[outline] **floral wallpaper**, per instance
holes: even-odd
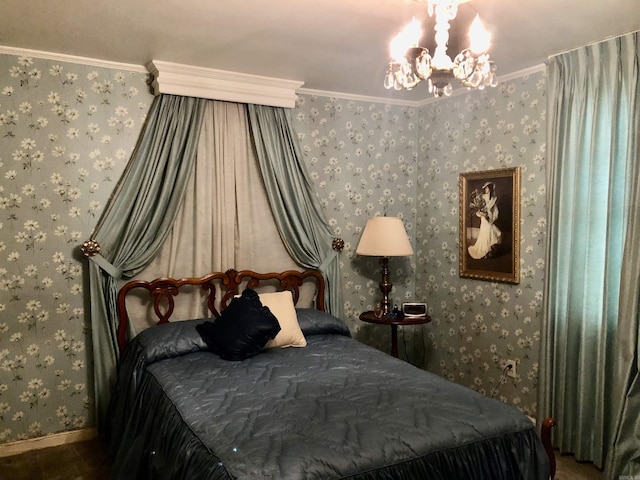
[[[380,270],[377,258],[356,256],[355,250],[368,218],[382,215],[402,217],[410,239],[414,234],[414,220],[416,209],[416,185],[419,124],[419,110],[414,107],[404,107],[312,96],[299,96],[295,116],[299,139],[308,170],[327,218],[335,233],[345,241],[341,266],[344,276],[343,284],[345,314],[352,328],[356,330],[363,326],[355,321],[363,311],[372,310],[379,295]],[[413,267],[410,258],[395,257],[390,259],[391,280],[394,285],[392,301],[398,305],[414,297]]]
[[[83,268],[75,248],[89,236],[133,149],[152,98],[147,91],[145,74],[10,55],[0,56],[0,313],[0,443],[92,426],[91,341],[83,291]]]
[[[502,83],[498,88],[446,98],[420,106],[404,106],[301,94],[293,112],[295,126],[307,166],[324,211],[336,234],[346,241],[341,257],[346,319],[357,339],[389,352],[390,330],[358,321],[359,313],[372,309],[379,296],[379,260],[354,254],[367,218],[377,215],[402,216],[416,255],[390,259],[393,303],[415,300],[428,302],[432,323],[400,329],[400,358],[530,412],[535,412],[539,337],[544,272],[545,210],[545,88],[543,72]],[[10,55],[0,55],[0,346],[0,443],[93,426],[90,335],[83,281],[83,264],[76,247],[90,235],[133,149],[153,97],[147,92],[146,73]],[[458,277],[458,175],[462,172],[516,166],[522,166],[521,284],[511,286]],[[496,388],[505,359],[517,360],[518,377]]]
[[[530,415],[535,415],[537,389],[539,348],[544,280],[546,227],[545,142],[546,116],[545,75],[541,72],[503,83],[496,88],[452,98],[423,109],[421,117],[420,159],[418,169],[418,213],[416,219],[416,296],[429,304],[433,320],[427,335],[426,349],[429,369],[451,380],[514,405]],[[521,166],[520,284],[515,285],[459,278],[458,273],[458,217],[459,213],[458,176],[464,172],[516,167]],[[509,378],[500,386],[499,381],[507,359],[516,361],[516,379]]]
[[[296,128],[308,168],[329,222],[346,243],[341,257],[346,318],[357,339],[390,352],[390,329],[358,321],[361,312],[372,309],[379,297],[380,270],[377,259],[354,254],[367,218],[378,215],[402,216],[414,247],[414,258],[390,258],[393,303],[426,301],[433,322],[423,326],[403,327],[399,334],[400,357],[461,384],[514,405],[529,414],[535,415],[545,247],[545,78],[542,72],[503,83],[499,87],[436,100],[420,107],[402,107],[316,96],[300,96],[296,109]],[[458,272],[458,175],[463,172],[521,166],[521,283],[514,285],[459,278]],[[500,382],[506,359],[517,361],[516,377]]]

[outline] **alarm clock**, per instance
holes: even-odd
[[[427,303],[412,302],[402,303],[402,311],[405,317],[421,317],[427,315]]]

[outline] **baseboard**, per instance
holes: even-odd
[[[96,428],[89,428],[49,435],[42,437],[35,438],[19,441],[0,444],[0,458],[19,454],[34,450],[39,449],[63,445],[86,440],[89,440],[97,437],[97,432]]]

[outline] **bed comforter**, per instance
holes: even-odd
[[[112,479],[372,479],[492,479],[548,479],[549,461],[532,423],[512,406],[486,397],[364,345],[351,338],[342,321],[321,312],[299,310],[299,320],[308,344],[305,348],[272,349],[240,362],[225,361],[209,351],[194,327],[203,319],[162,325],[143,331],[128,345],[111,406],[111,422],[107,431],[114,459]]]

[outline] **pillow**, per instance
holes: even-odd
[[[296,308],[297,316],[299,325],[304,335],[309,336],[321,334],[337,334],[351,337],[349,329],[343,321],[336,317],[328,313],[312,308]]]
[[[134,337],[127,345],[124,356],[133,355],[143,356],[146,364],[150,364],[162,360],[210,348],[197,330],[199,324],[203,323],[206,319],[195,319],[161,324],[145,329]]]
[[[254,290],[246,289],[241,296],[234,298],[215,321],[201,324],[195,327],[211,350],[222,358],[228,360],[240,361],[258,355],[268,341],[275,338],[281,328],[277,319],[260,301],[258,295]]]
[[[277,319],[281,329],[277,336],[266,344],[264,348],[287,347],[305,347],[307,342],[299,326],[295,307],[291,291],[285,291],[259,294],[259,298],[263,305],[269,308],[269,309]]]

